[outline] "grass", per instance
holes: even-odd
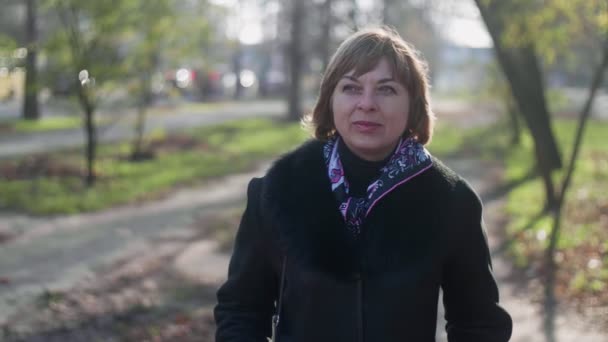
[[[608,224],[608,145],[605,140],[608,135],[608,122],[591,120],[587,125],[571,185],[568,190],[564,207],[556,257],[559,267],[556,290],[558,295],[573,300],[583,308],[608,304]],[[508,220],[505,233],[509,243],[509,253],[518,268],[540,275],[544,272],[542,265],[545,249],[548,244],[553,222],[550,216],[543,212],[544,202],[544,188],[541,179],[530,175],[534,173],[533,139],[526,131],[523,135],[519,146],[509,146],[510,130],[507,122],[487,127],[459,129],[440,123],[429,148],[432,153],[443,158],[472,156],[483,159],[499,161],[504,164],[504,184],[515,184],[506,195],[506,213]],[[553,126],[565,165],[569,162],[577,121],[570,119],[555,119]],[[554,182],[560,186],[565,171],[561,170],[553,173]]]
[[[434,155],[441,158],[460,158],[465,157],[480,158],[484,160],[494,160],[499,156],[505,154],[509,145],[510,135],[509,129],[505,129],[508,124],[503,122],[490,126],[478,126],[471,128],[464,128],[440,121],[435,128],[431,143],[427,146],[428,150]]]
[[[230,122],[216,126],[191,130],[185,135],[197,143],[194,147],[159,152],[154,159],[135,163],[126,159],[130,146],[126,143],[100,146],[96,169],[99,179],[93,188],[84,187],[81,177],[76,176],[56,177],[38,177],[31,179],[0,179],[0,207],[36,214],[66,214],[98,210],[118,205],[160,196],[177,186],[198,183],[223,175],[240,172],[251,168],[257,161],[273,157],[288,150],[306,139],[307,135],[297,123],[287,124],[260,119],[249,119]],[[81,151],[72,151],[48,156],[50,160],[79,169],[83,169]],[[157,133],[155,140],[161,141],[165,138]]]
[[[608,245],[608,145],[605,140],[608,135],[608,122],[592,121],[588,123],[571,185],[568,190],[564,208],[556,258],[559,266],[557,291],[558,295],[576,299],[583,306],[608,305]],[[522,269],[531,270],[538,274],[543,272],[542,263],[544,250],[548,244],[553,222],[551,217],[543,212],[544,202],[544,190],[541,178],[529,176],[534,170],[533,140],[527,132],[523,134],[520,146],[509,147],[509,130],[507,124],[501,124],[456,132],[448,126],[439,127],[430,148],[435,154],[445,157],[473,154],[484,159],[493,159],[504,163],[504,183],[516,185],[507,193],[506,213],[508,217],[506,236],[509,241],[509,252],[516,264]],[[569,162],[577,122],[570,119],[555,119],[553,128],[563,157],[564,166]],[[565,171],[561,170],[553,173],[555,183],[560,186]]]
[[[56,117],[44,117],[37,120],[29,120],[17,119],[1,121],[0,126],[4,132],[21,133],[31,133],[57,130],[72,129],[81,127],[81,118],[77,116],[58,116]]]
[[[608,135],[608,122],[590,120],[587,125],[572,181],[566,196],[556,256],[558,266],[556,294],[578,304],[581,310],[608,305],[608,145],[605,140]],[[470,154],[477,158],[499,161],[504,164],[504,183],[514,185],[506,195],[506,213],[508,220],[505,233],[509,242],[508,251],[516,265],[522,270],[538,275],[543,275],[544,250],[548,244],[553,222],[550,216],[543,212],[544,202],[544,189],[541,178],[529,176],[534,170],[533,140],[527,132],[523,133],[520,146],[509,146],[510,132],[507,123],[500,123],[494,126],[457,130],[447,125],[438,126],[429,150],[440,157],[465,157]],[[577,121],[570,119],[555,119],[553,126],[555,135],[561,150],[564,166],[568,163],[576,129]],[[560,170],[553,173],[553,179],[559,188],[565,171]]]
[[[43,117],[37,120],[28,120],[18,119],[3,121],[0,122],[0,127],[4,132],[21,133],[36,133],[40,132],[61,130],[80,129],[82,126],[83,121],[81,116],[50,116],[48,117]],[[95,120],[101,125],[108,120],[99,119]]]
[[[174,107],[177,112],[193,112],[197,113],[202,112],[210,112],[210,113],[214,110],[220,109],[225,106],[226,106],[227,102],[186,102],[167,106]],[[148,115],[154,115],[163,116],[167,115],[167,109],[162,106],[153,106],[147,110]]]
[[[569,234],[564,234],[560,242],[559,248],[576,247],[580,242],[580,230],[592,230],[599,225],[600,214],[608,214],[600,210],[608,210],[608,146],[604,140],[608,134],[608,122],[591,122],[587,129],[584,139],[581,153],[577,162],[573,180],[567,194],[567,202],[565,207],[566,219],[563,227],[569,227]],[[511,234],[522,233],[524,228],[530,232],[526,233],[543,237],[541,230],[548,233],[549,225],[548,218],[533,219],[541,213],[544,202],[544,194],[541,179],[533,179],[514,189],[509,195],[509,203],[507,209],[512,219],[508,228]],[[518,148],[510,150],[506,159],[506,181],[515,181],[524,177],[533,165],[532,153],[533,145],[531,138],[526,135]],[[562,155],[569,157],[574,137],[575,122],[570,120],[557,120],[554,126],[562,151]],[[554,180],[561,182],[563,171],[554,172]],[[539,244],[544,245],[544,239],[539,238]],[[564,157],[564,164],[569,161]]]
[[[560,267],[561,288],[558,286],[558,293],[584,298],[590,293],[601,293],[608,285],[608,215],[608,145],[605,140],[608,135],[608,122],[591,121],[587,127],[580,155],[577,163],[572,183],[567,191],[556,258]],[[540,180],[536,178],[517,187],[508,194],[507,212],[510,218],[506,233],[515,241],[511,247],[511,252],[519,266],[527,268],[533,267],[534,261],[539,259],[548,243],[548,239],[552,226],[552,219],[542,212],[544,201],[544,189]],[[507,181],[517,180],[530,170],[532,163],[531,152],[533,147],[531,139],[526,136],[521,147],[510,151],[506,160],[506,173]],[[554,126],[564,156],[569,157],[574,137],[576,122],[569,120],[557,120]],[[563,170],[554,173],[554,180],[561,182]],[[601,301],[608,304],[608,295],[603,293]],[[564,163],[569,161],[564,158]]]

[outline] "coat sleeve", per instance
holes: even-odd
[[[247,206],[243,215],[236,235],[233,253],[230,261],[227,280],[220,288],[217,293],[218,302],[214,310],[216,325],[216,342],[245,341],[262,341],[266,342],[271,333],[271,317],[274,311],[274,304],[277,288],[277,277],[270,263],[267,235],[263,234],[260,217],[261,179],[253,179],[249,184],[247,192]]]
[[[493,276],[489,250],[482,220],[482,207],[480,199],[465,182],[461,181],[454,190],[455,198],[452,204],[453,212],[448,243],[449,252],[444,264],[442,284],[448,342],[501,342],[510,340],[512,328],[512,320],[508,313],[498,305],[499,299],[498,288]]]

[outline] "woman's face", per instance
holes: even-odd
[[[358,77],[354,77],[354,70],[344,75],[337,84],[332,96],[332,105],[334,124],[343,141],[353,153],[366,160],[373,161],[382,160],[392,152],[406,128],[409,112],[409,95],[405,86],[393,78],[392,71],[387,61],[384,57],[372,70]]]

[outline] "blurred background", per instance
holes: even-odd
[[[217,288],[225,278],[234,234],[245,205],[245,190],[249,178],[263,174],[273,160],[310,137],[299,121],[314,105],[322,73],[339,42],[360,27],[385,24],[393,27],[428,60],[437,125],[429,151],[468,179],[484,200],[484,216],[502,302],[514,319],[513,341],[608,341],[608,95],[604,76],[608,60],[608,3],[597,0],[548,1],[504,0],[130,0],[103,1],[51,0],[3,0],[0,4],[0,341],[213,341],[214,328],[212,313]],[[445,341],[444,321],[438,320],[437,341]]]

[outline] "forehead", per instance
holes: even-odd
[[[351,76],[357,78],[369,74],[382,78],[394,78],[395,74],[395,71],[392,65],[388,62],[387,58],[383,57],[376,61],[371,61],[362,65],[357,65],[352,69],[344,74],[344,76]]]

